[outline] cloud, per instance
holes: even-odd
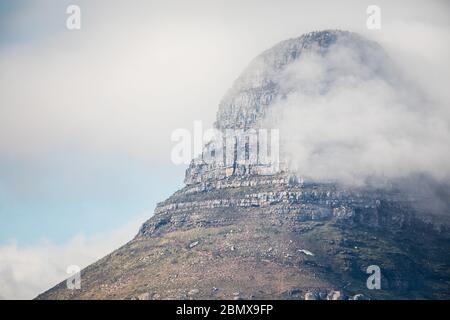
[[[35,29],[39,37],[3,44],[0,51],[0,156],[26,162],[45,162],[56,153],[78,154],[112,157],[125,154],[135,161],[161,166],[170,162],[170,134],[176,128],[191,128],[194,120],[201,120],[212,125],[215,112],[215,106],[235,74],[227,65],[232,61],[230,35],[220,24],[211,23],[206,16],[198,18],[181,15],[182,3],[177,10],[169,10],[170,6],[161,5],[154,9],[155,3],[139,0],[136,7],[120,2],[101,1],[94,3],[90,1],[79,1],[82,12],[82,25],[80,31],[69,31],[64,28],[66,16],[64,3],[53,6],[47,1],[40,1],[18,12],[8,29]],[[214,70],[213,65],[222,67]]]
[[[151,215],[147,213],[142,215],[118,229],[105,233],[101,233],[87,237],[81,234],[74,237],[65,244],[56,244],[50,241],[42,241],[35,245],[21,246],[14,242],[7,243],[0,246],[0,299],[31,299],[65,279],[69,276],[66,272],[68,266],[77,264],[81,269],[96,261],[133,238],[142,222]]]
[[[450,179],[450,99],[444,88],[448,88],[448,63],[441,59],[419,59],[429,70],[421,69],[419,81],[412,77],[414,65],[407,65],[392,61],[382,50],[369,44],[338,42],[324,55],[315,50],[303,55],[295,62],[287,66],[277,80],[285,97],[275,102],[268,117],[269,125],[281,129],[281,147],[291,167],[302,176],[316,180],[338,181],[346,184],[361,185],[370,180],[393,180],[419,174],[426,174],[440,181]],[[449,44],[431,43],[429,51],[440,45],[448,52]],[[431,36],[436,30],[427,30],[431,33],[423,32],[422,37]],[[411,56],[404,61],[412,61]],[[434,39],[439,42],[444,39]]]
[[[170,162],[170,133],[177,128],[191,128],[194,120],[203,120],[206,125],[212,124],[219,100],[234,79],[252,57],[278,41],[316,29],[337,28],[365,30],[366,6],[354,1],[345,1],[338,4],[326,0],[313,5],[299,1],[268,1],[230,2],[226,5],[215,2],[198,0],[187,4],[180,1],[170,1],[164,4],[153,1],[137,1],[134,6],[118,1],[77,1],[82,11],[82,26],[80,31],[65,30],[66,8],[70,1],[59,2],[40,0],[21,7],[19,11],[8,15],[8,30],[11,35],[24,40],[2,45],[0,52],[0,155],[27,162],[49,159],[49,154],[59,151],[99,156],[126,153],[131,158],[157,165]],[[402,19],[424,11],[426,17],[433,16],[437,21],[444,20],[441,5],[403,3],[397,6],[381,1],[383,23],[381,33],[398,33],[397,38],[404,42],[412,32],[422,40],[421,32],[431,35],[433,30],[414,29],[409,31],[410,23],[401,24]],[[393,19],[400,27],[385,32]],[[402,9],[402,5],[410,8],[412,13]]]

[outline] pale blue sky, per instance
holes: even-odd
[[[95,159],[79,159],[78,154],[68,155],[65,161],[59,163],[57,167],[32,168],[26,164],[8,163],[2,158],[0,172],[0,217],[1,223],[0,243],[15,240],[20,244],[31,244],[38,240],[51,240],[57,243],[66,241],[75,235],[82,233],[88,235],[117,228],[145,212],[151,213],[156,203],[164,199],[180,186],[183,174],[182,170],[166,170],[158,172],[157,168],[145,168],[122,159],[110,159],[111,163],[99,163],[95,168]]]
[[[126,151],[115,150],[114,154],[98,158],[95,153],[74,147],[73,141],[63,141],[59,144],[37,156],[35,151],[28,156],[18,155],[13,152],[8,153],[0,149],[0,231],[0,244],[14,241],[21,245],[28,245],[44,240],[62,244],[78,234],[89,235],[116,229],[137,216],[152,212],[157,202],[163,200],[181,185],[183,177],[183,167],[171,165],[169,161],[165,165],[161,161],[152,164],[150,150],[149,161],[134,161]],[[78,2],[70,1],[21,0],[9,1],[1,0],[0,5],[0,53],[26,46],[39,52],[43,42],[45,47],[54,45],[52,38],[68,32],[65,26],[67,5]],[[2,137],[14,143],[15,135]],[[18,81],[27,82],[27,77],[21,74]],[[3,104],[0,108],[7,109],[16,106]],[[170,144],[170,136],[164,136],[165,144]],[[58,50],[65,51],[64,48],[55,48],[53,54],[59,54]],[[18,124],[21,131],[28,129],[25,125]],[[25,90],[19,94],[25,95],[29,94]],[[56,130],[51,134],[59,134]],[[54,89],[47,87],[49,92]]]

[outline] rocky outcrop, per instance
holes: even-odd
[[[224,210],[247,209],[261,209],[273,217],[288,220],[293,224],[308,221],[325,221],[333,219],[350,225],[356,223],[369,228],[386,228],[390,230],[400,229],[422,223],[415,217],[414,201],[393,190],[373,190],[347,189],[334,184],[324,184],[301,181],[284,173],[271,176],[260,176],[256,175],[234,176],[224,179],[187,186],[156,207],[155,216],[142,226],[137,237],[150,236],[164,230],[174,230],[188,228],[197,225],[226,223],[231,217],[215,214]]]

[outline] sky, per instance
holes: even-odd
[[[201,120],[205,127],[212,126],[220,99],[253,57],[280,41],[315,30],[340,29],[354,31],[379,42],[409,77],[416,80],[445,107],[450,70],[446,58],[450,56],[449,35],[450,12],[447,1],[274,1],[210,1],[152,1],[0,0],[0,298],[29,299],[65,278],[68,264],[84,267],[129,240],[137,233],[139,225],[150,217],[156,205],[182,186],[185,166],[171,163],[171,133],[177,128],[192,130],[194,121]],[[374,4],[381,8],[381,30],[370,30],[366,28],[367,7]],[[66,9],[73,3],[81,8],[81,30],[68,30]]]

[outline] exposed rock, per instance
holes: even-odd
[[[138,296],[138,300],[151,300],[150,297],[151,299],[150,293],[146,292],[147,293],[144,293]]]
[[[199,244],[199,241],[194,241],[196,242],[193,242],[189,244],[189,248],[193,248]]]
[[[191,289],[188,293],[188,295],[193,296],[193,295],[197,295],[199,293],[199,289]]]
[[[327,296],[327,300],[345,300],[345,295],[340,291],[330,291]]]
[[[318,298],[316,294],[311,292],[307,292],[305,295],[304,299],[307,300],[319,300],[316,298]]]
[[[311,252],[311,251],[303,249],[302,249],[298,250],[298,251],[306,255],[313,256],[315,255]]]

